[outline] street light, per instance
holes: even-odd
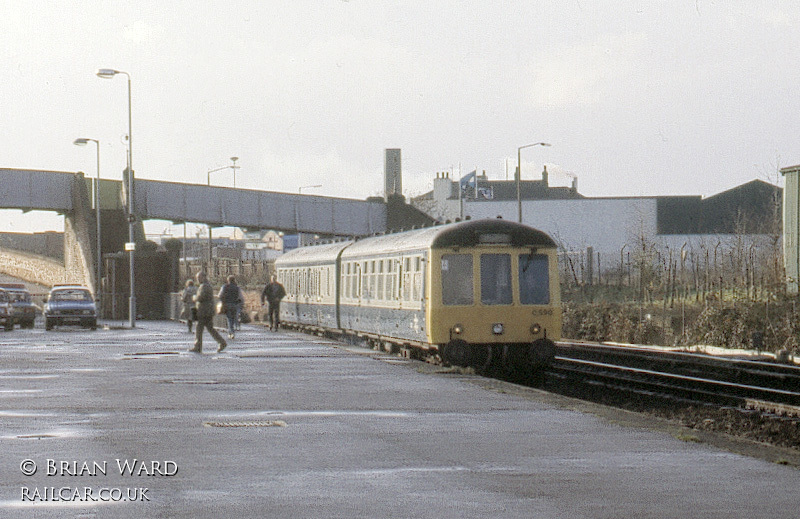
[[[236,166],[236,162],[240,157],[229,157],[233,164],[231,165],[208,170],[207,175],[207,183],[209,187],[211,186],[210,179],[210,174],[214,172],[221,171],[230,168],[233,170],[233,186],[235,189],[236,183],[235,184],[236,176],[236,169],[239,169],[239,166]],[[211,267],[213,244],[212,231],[213,229],[210,223],[208,227],[209,232],[208,247],[208,269],[210,275],[211,273]]]
[[[316,184],[318,185],[312,185],[300,186],[298,189],[298,194],[302,194],[303,189],[319,188],[323,186],[320,184]],[[298,246],[302,247],[303,245],[303,233],[298,230]]]
[[[518,148],[518,163],[516,179],[517,202],[518,208],[518,222],[522,224],[522,215],[521,192],[521,150],[525,148],[536,146],[543,146],[548,147],[551,145],[542,141],[537,143],[529,144],[522,146]]]
[[[221,171],[229,168],[233,170],[233,188],[237,187],[236,186],[236,169],[240,169],[240,166],[236,166],[236,161],[239,160],[239,157],[230,157],[231,162],[232,160],[232,165],[217,168],[208,170],[207,179],[208,186],[211,186],[210,181],[210,173]]]
[[[301,195],[303,189],[318,188],[322,187],[322,185],[309,185],[305,186],[300,186],[298,191]]]
[[[236,171],[239,167],[240,166],[236,166],[236,161],[240,159],[239,158],[234,156],[229,159],[232,161],[231,169],[233,170],[233,188],[236,188]]]
[[[98,140],[89,138],[79,138],[74,140],[73,144],[80,146],[86,145],[90,142],[95,142],[97,149],[97,162],[96,179],[94,183],[94,201],[96,213],[96,253],[95,296],[100,308],[99,314],[102,315],[101,280],[101,265],[102,261],[101,242],[100,200],[99,196],[100,176],[100,145]]]
[[[96,75],[101,78],[110,79],[119,74],[127,76],[128,92],[128,191],[129,227],[129,243],[125,245],[129,252],[130,297],[129,300],[129,323],[131,328],[135,327],[136,317],[136,300],[135,296],[134,259],[135,244],[134,229],[135,212],[134,209],[134,174],[132,158],[132,128],[131,105],[131,76],[126,72],[113,69],[98,69]]]

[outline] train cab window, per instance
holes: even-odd
[[[474,300],[473,289],[473,259],[472,255],[466,254],[443,254],[441,262],[442,300],[443,305],[472,305]]]
[[[512,303],[511,266],[511,256],[508,254],[482,254],[480,259],[481,281],[481,302],[486,305],[507,305]]]
[[[543,254],[523,254],[519,256],[519,270],[520,304],[542,305],[550,303],[548,261],[548,257]]]

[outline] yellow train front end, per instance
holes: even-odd
[[[429,252],[426,286],[426,314],[430,344],[436,344],[444,361],[455,365],[480,367],[499,362],[507,368],[538,369],[552,361],[555,350],[554,341],[561,337],[561,304],[555,243],[544,233],[512,222],[488,221],[485,227],[466,239],[462,236],[457,240],[443,240]]]

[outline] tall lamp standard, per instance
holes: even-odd
[[[300,186],[298,190],[299,194],[302,194],[302,189],[319,188],[323,186],[319,184],[318,185],[314,185]]]
[[[543,146],[548,147],[551,145],[542,141],[537,143],[529,144],[522,146],[518,148],[518,162],[516,180],[517,201],[518,211],[518,222],[522,224],[522,215],[521,192],[521,150],[525,148],[536,146]]]
[[[236,173],[236,169],[239,169],[239,166],[236,166],[236,162],[240,157],[229,157],[233,165],[221,167],[209,170],[207,174],[207,184],[210,188],[211,185],[210,180],[210,174],[215,172],[224,170],[230,168],[233,170],[233,187],[235,188]],[[209,272],[211,266],[213,245],[212,230],[211,224],[209,224],[208,255],[208,260]]]
[[[300,186],[298,189],[298,194],[302,194],[303,189],[307,189],[318,188],[322,187],[321,183],[316,185],[312,185]],[[298,246],[302,247],[303,245],[303,233],[298,230]]]
[[[98,140],[89,138],[79,138],[74,140],[73,144],[80,146],[86,145],[90,142],[95,142],[97,150],[97,162],[96,179],[94,183],[94,202],[96,213],[96,258],[95,297],[100,308],[99,314],[102,315],[101,278],[101,265],[102,261],[101,240],[100,200],[99,196],[100,178],[100,145]]]
[[[134,266],[134,254],[135,248],[134,225],[135,216],[134,205],[134,174],[132,158],[132,128],[131,105],[131,76],[126,72],[113,69],[98,69],[96,75],[101,78],[110,79],[119,74],[127,76],[128,92],[128,192],[129,226],[129,243],[125,245],[129,252],[129,272],[130,278],[129,283],[130,287],[129,310],[129,323],[132,329],[135,327],[136,317],[136,308]]]

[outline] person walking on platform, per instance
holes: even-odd
[[[183,305],[183,314],[186,319],[188,327],[190,334],[193,330],[193,322],[197,320],[196,315],[197,310],[194,305],[194,297],[196,294],[197,290],[192,279],[186,281],[184,290],[182,292],[181,297]]]
[[[227,318],[228,328],[228,337],[232,340],[235,336],[235,331],[238,317],[244,302],[242,292],[236,283],[234,275],[230,275],[227,279],[227,283],[220,290],[218,297],[222,303]]]
[[[266,300],[267,303],[270,327],[270,330],[277,331],[279,326],[280,304],[281,299],[287,294],[282,284],[278,282],[276,276],[272,275],[270,281],[263,290],[261,296],[261,302],[263,306]]]
[[[206,328],[211,336],[218,342],[219,346],[217,352],[222,352],[227,346],[226,342],[214,328],[213,321],[215,313],[214,296],[214,292],[212,287],[208,281],[205,272],[197,272],[196,278],[198,287],[197,292],[194,298],[197,311],[197,322],[194,347],[188,351],[196,353],[202,353],[203,328]]]

